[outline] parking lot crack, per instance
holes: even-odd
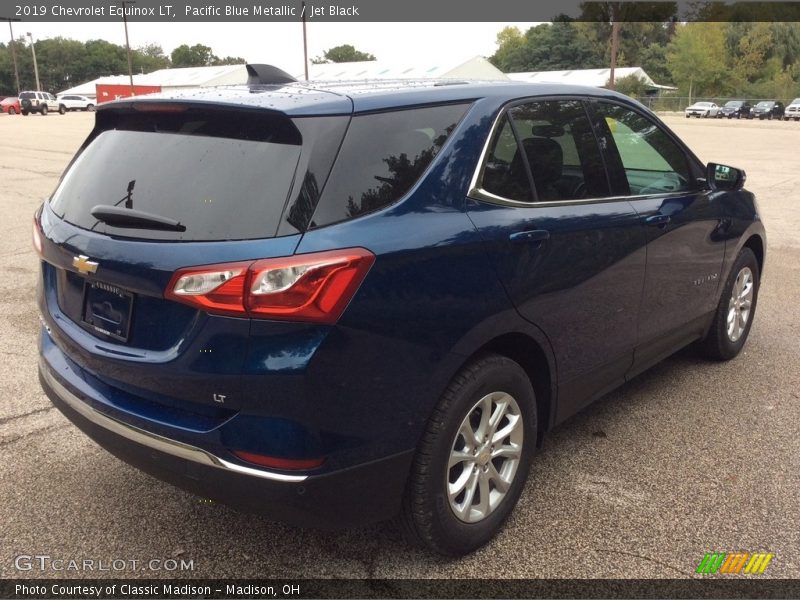
[[[70,423],[63,423],[34,430],[18,436],[0,441],[0,448],[23,439],[56,430],[70,427]]]
[[[654,563],[678,573],[684,578],[688,573],[683,569],[659,559],[644,555],[617,549],[605,548],[594,548],[594,551],[605,554],[611,553],[612,554],[620,554],[645,560]]]
[[[4,417],[0,417],[0,425],[1,425],[14,420],[27,417],[38,414],[54,410],[55,406],[50,406],[42,408],[33,410],[26,413]]]

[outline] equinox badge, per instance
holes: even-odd
[[[73,257],[72,266],[77,268],[79,272],[84,273],[82,274],[95,273],[99,265],[99,263],[90,260],[88,256],[82,255],[76,256],[78,257]]]

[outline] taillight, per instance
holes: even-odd
[[[216,312],[238,316],[245,316],[244,297],[245,285],[249,266],[252,262],[242,262],[190,268],[178,270],[173,276],[166,293],[167,298],[195,306],[210,312]]]
[[[352,298],[375,260],[375,255],[362,248],[353,248],[247,262],[231,263],[181,269],[174,274],[165,294],[167,298],[194,306],[209,312],[257,318],[299,321],[308,321],[332,324],[337,321]]]
[[[42,234],[39,223],[37,217],[34,217],[33,222],[32,234],[32,238],[33,246],[39,256],[42,256],[43,250]]]

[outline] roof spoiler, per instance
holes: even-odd
[[[247,85],[282,84],[296,82],[296,79],[284,71],[274,66],[266,64],[247,64],[246,67],[248,75]]]

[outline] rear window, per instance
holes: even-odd
[[[51,206],[63,219],[79,227],[120,237],[198,241],[249,239],[275,236],[291,188],[301,151],[301,134],[289,118],[281,115],[198,110],[191,109],[182,113],[150,113],[100,114],[101,127],[71,165],[51,199]],[[185,227],[185,231],[167,231],[111,226],[94,218],[90,212],[97,205],[114,206],[142,211],[178,221]]]
[[[21,92],[19,96],[20,99],[33,99],[36,97],[34,92]]]
[[[354,116],[313,217],[310,227],[319,227],[359,216],[377,210],[397,201],[412,188],[432,161],[466,111],[468,104],[436,106]]]

